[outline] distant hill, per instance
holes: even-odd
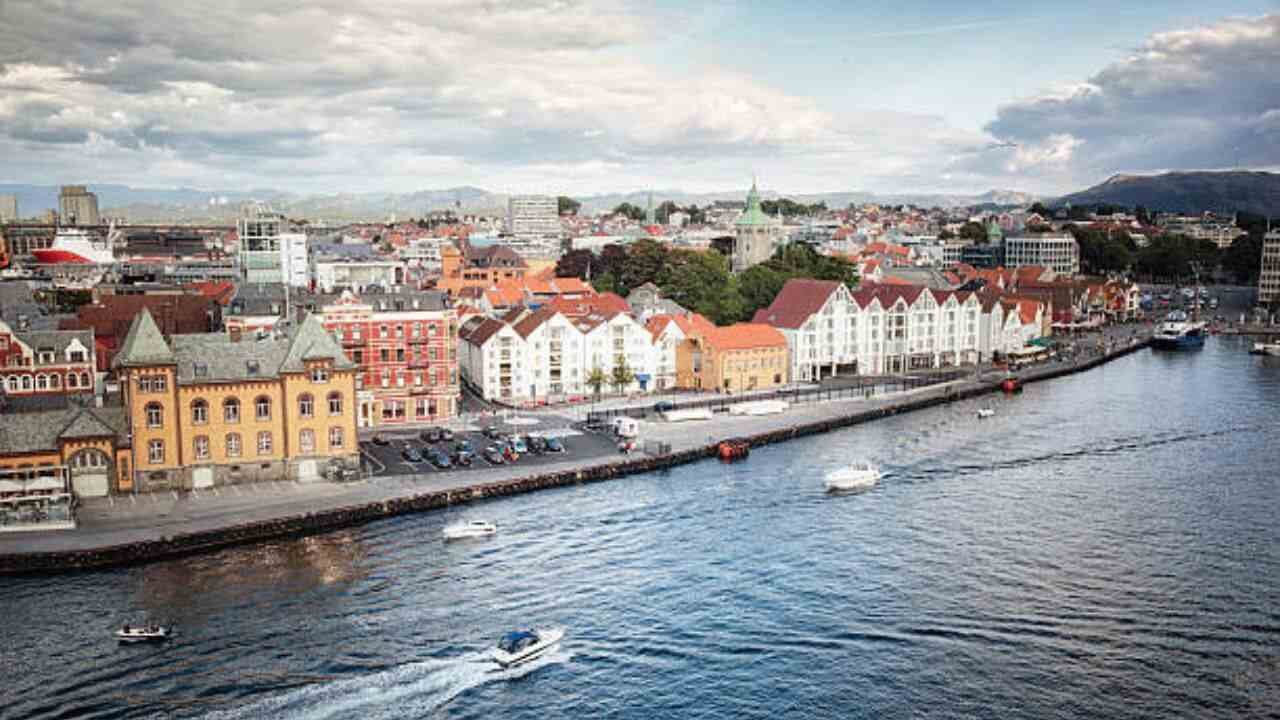
[[[1280,215],[1280,174],[1254,171],[1204,172],[1174,172],[1151,176],[1117,175],[1098,185],[1057,199],[1051,203],[1055,207],[1070,203],[1076,206],[1111,204],[1129,207],[1141,205],[1148,209],[1172,212],[1198,213],[1206,211],[1223,212],[1246,211],[1261,214]]]

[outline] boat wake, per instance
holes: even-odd
[[[458,657],[417,661],[368,675],[353,677],[291,689],[232,709],[221,710],[203,716],[212,720],[265,717],[316,720],[348,718],[396,718],[425,716],[448,704],[466,692],[490,683],[519,679],[550,665],[567,663],[573,656],[560,646],[551,652],[520,666],[504,669],[494,664],[488,651],[477,652]]]

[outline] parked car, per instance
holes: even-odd
[[[473,447],[469,440],[464,439],[455,443],[454,447],[455,453],[467,453],[474,454],[475,452]]]
[[[491,445],[486,447],[483,453],[484,458],[489,462],[496,465],[500,465],[504,463],[504,454],[500,448],[496,445]]]
[[[675,407],[674,403],[670,401],[660,401],[654,404],[654,412],[666,412],[674,409]]]
[[[448,453],[442,450],[437,449],[430,454],[430,462],[436,467],[442,469],[447,469],[452,467],[452,462]]]
[[[439,428],[431,427],[426,429],[425,429],[420,433],[420,437],[424,442],[431,443],[439,442],[443,439]]]
[[[562,441],[556,437],[548,437],[546,440],[546,452],[561,453],[565,452],[565,447]]]
[[[513,436],[508,440],[508,445],[514,452],[522,455],[530,453],[529,452],[527,445],[523,439],[519,436]]]
[[[452,430],[448,428],[440,428],[439,433],[441,441],[446,442],[452,441],[454,438],[454,434]]]
[[[424,459],[421,452],[415,447],[406,445],[401,454],[404,460],[413,463],[421,463]]]
[[[543,454],[546,450],[546,439],[540,436],[527,436],[526,443],[528,451],[534,454]]]
[[[378,446],[387,446],[390,444],[388,439],[384,436],[380,434],[374,434],[371,439],[372,443]]]
[[[455,452],[453,459],[455,465],[463,467],[468,467],[472,465],[474,456],[474,453],[468,450]]]
[[[484,428],[482,432],[485,437],[495,440],[501,438],[501,433],[499,429],[496,425],[489,425]]]
[[[502,449],[503,458],[508,463],[513,463],[519,460],[519,453],[517,453],[512,445],[508,443],[509,444],[504,445]]]

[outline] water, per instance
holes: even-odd
[[[1,717],[399,718],[741,718],[1080,718],[1258,717],[1280,712],[1280,443],[1280,362],[1246,356],[1244,341],[1215,338],[1198,354],[1138,354],[1086,374],[1028,388],[1020,397],[962,403],[756,451],[744,464],[706,462],[658,474],[507,499],[445,513],[396,519],[349,531],[124,570],[49,578],[0,579]],[[527,624],[564,626],[569,634],[559,651],[515,672],[495,672],[483,655],[504,630]],[[831,498],[820,491],[824,471],[860,456],[876,460],[890,474],[868,494]],[[108,636],[119,623],[146,617],[174,623],[182,634],[166,647],[118,647]],[[493,518],[501,529],[496,539],[443,545],[442,525],[463,517]],[[994,402],[997,416],[977,422],[974,410]]]

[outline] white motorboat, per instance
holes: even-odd
[[[479,520],[471,520],[471,521],[456,523],[445,527],[442,532],[445,540],[453,540],[485,537],[496,534],[497,530],[495,523]]]
[[[515,631],[508,633],[502,637],[493,652],[493,660],[503,667],[507,668],[525,663],[544,655],[557,646],[566,632],[562,629],[534,629]]]
[[[867,490],[875,486],[881,477],[881,473],[875,465],[865,461],[859,461],[848,466],[829,472],[825,478],[825,486],[829,492],[846,492]]]
[[[1273,356],[1280,356],[1280,341],[1275,341],[1271,342],[1264,342],[1254,343],[1250,351],[1251,354]]]
[[[169,639],[173,633],[169,628],[155,625],[138,627],[126,625],[115,633],[118,640],[123,643],[152,642],[160,642]]]
[[[982,419],[993,417],[995,414],[995,410],[991,408],[980,408],[977,412],[977,418]]]

